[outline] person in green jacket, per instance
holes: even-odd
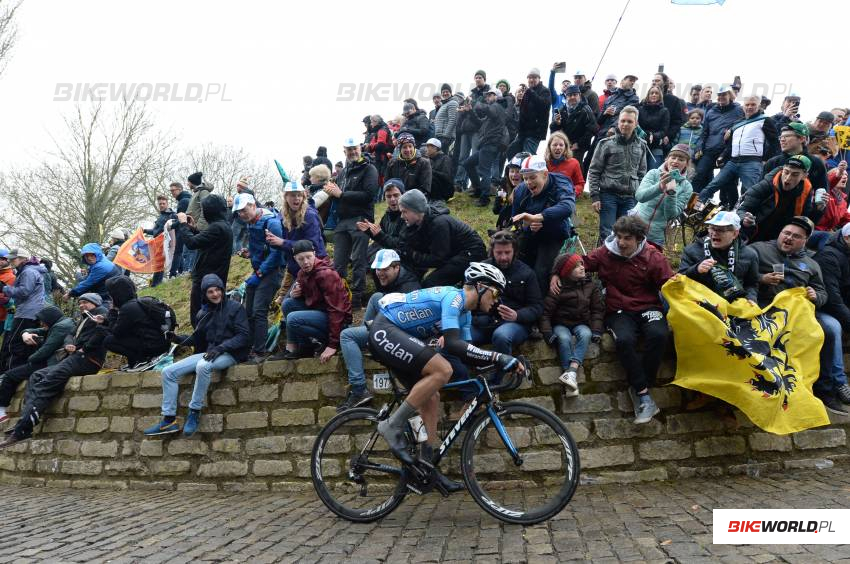
[[[26,363],[9,370],[0,376],[0,424],[10,418],[5,412],[20,383],[27,380],[37,370],[56,364],[59,359],[55,353],[63,348],[65,337],[73,331],[75,326],[73,320],[63,315],[62,311],[56,306],[48,305],[36,313],[36,318],[39,323],[39,327],[25,331],[22,335],[22,340],[29,345],[40,345],[33,354],[29,356]]]
[[[685,174],[690,163],[690,151],[688,145],[680,144],[673,147],[662,165],[649,171],[643,178],[635,194],[637,204],[631,213],[640,217],[649,224],[648,240],[662,247],[665,243],[665,233],[668,222],[681,214],[690,199],[693,189]]]

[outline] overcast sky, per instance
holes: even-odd
[[[569,75],[578,67],[591,76],[625,2],[522,2],[509,11],[502,4],[462,3],[400,4],[396,2],[345,3],[299,2],[148,1],[144,2],[27,0],[19,12],[19,42],[6,72],[0,79],[0,169],[29,163],[51,147],[50,134],[62,133],[62,115],[73,110],[74,102],[54,100],[60,83],[176,84],[175,94],[183,96],[189,84],[223,85],[224,92],[203,103],[174,101],[150,103],[158,126],[177,135],[185,146],[209,142],[242,147],[260,162],[280,159],[288,169],[301,170],[301,155],[314,154],[318,145],[329,146],[331,160],[341,160],[343,137],[362,134],[362,116],[380,112],[386,120],[401,112],[401,98],[385,101],[337,101],[349,84],[391,83],[423,93],[445,81],[469,88],[475,69],[485,69],[490,84],[507,77],[514,91],[531,67],[540,67],[545,81],[554,60],[566,60]],[[802,96],[802,118],[811,119],[820,110],[850,105],[846,76],[836,77],[837,61],[844,60],[838,26],[829,19],[846,11],[844,2],[821,0],[796,1],[728,0],[724,6],[673,6],[669,0],[632,0],[598,74],[595,89],[600,93],[606,73],[636,73],[644,87],[661,62],[677,84],[730,82],[739,73],[747,93],[755,82],[769,85],[774,101],[768,113],[778,112],[782,95],[790,89]],[[430,100],[420,105],[430,111]]]

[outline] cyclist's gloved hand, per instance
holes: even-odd
[[[543,338],[547,345],[552,346],[557,342],[558,338],[553,332],[549,331],[545,331],[543,334]]]
[[[513,371],[519,367],[519,360],[512,356],[502,353],[500,353],[495,361],[500,370],[505,373]]]

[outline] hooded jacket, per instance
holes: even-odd
[[[167,342],[162,328],[158,322],[151,318],[146,307],[138,299],[135,286],[127,276],[118,276],[108,280],[106,286],[112,298],[113,307],[110,311],[109,322],[110,331],[113,337],[124,341],[133,340],[139,343],[140,350],[153,351],[164,351],[167,347]]]
[[[431,165],[431,191],[430,196],[432,200],[447,200],[453,196],[454,192],[454,188],[452,170],[452,159],[440,149],[434,156],[429,158]]]
[[[594,153],[588,171],[587,179],[590,186],[590,194],[593,202],[599,201],[601,192],[611,193],[622,196],[634,196],[637,189],[647,170],[646,155],[648,148],[645,142],[639,138],[635,131],[628,140],[619,133],[601,140]]]
[[[102,366],[107,351],[104,346],[104,340],[109,333],[108,322],[108,312],[106,308],[101,305],[87,312],[93,317],[100,315],[107,319],[104,323],[98,324],[87,315],[83,314],[74,331],[66,336],[64,344],[73,344],[77,349],[76,353],[82,352],[84,357],[95,364]]]
[[[756,222],[754,227],[744,229],[750,241],[768,241],[776,238],[781,230],[794,216],[805,215],[814,222],[818,222],[823,214],[823,210],[819,210],[814,204],[814,190],[809,180],[805,179],[790,191],[784,191],[780,186],[781,182],[781,171],[774,174],[772,178],[766,178],[751,187],[744,195],[743,200],[736,212],[743,218],[747,212],[754,214]],[[777,211],[777,205],[781,207],[781,211]]]
[[[416,143],[416,147],[420,147],[427,141],[430,128],[430,122],[425,111],[419,108],[413,115],[406,118],[404,125],[400,128],[398,133],[409,133],[414,136]]]
[[[542,140],[546,138],[550,112],[551,96],[549,89],[544,86],[542,82],[533,88],[526,88],[519,106],[519,112],[518,135],[531,137]]]
[[[217,305],[207,301],[206,292],[211,287],[219,287],[224,292],[225,286],[221,279],[215,274],[207,274],[200,283],[203,297],[201,310],[197,314],[197,325],[194,332],[188,337],[180,337],[182,344],[193,345],[196,354],[207,352],[214,347],[232,356],[239,362],[245,361],[248,357],[251,346],[251,340],[247,314],[244,308],[240,303],[229,299],[223,294],[221,302]]]
[[[609,128],[613,128],[617,123],[619,114],[622,109],[628,105],[637,106],[639,103],[639,98],[634,88],[626,90],[617,88],[605,98],[604,104],[597,118],[597,122],[599,125],[599,130],[604,136]],[[609,107],[613,107],[615,111],[613,115],[606,115],[605,112]]]
[[[457,121],[457,109],[459,105],[463,100],[463,97],[458,94],[453,94],[448,100],[444,100],[438,110],[434,120],[435,134],[437,138],[448,138],[452,139],[455,137]]]
[[[500,97],[494,103],[480,102],[475,105],[473,110],[480,119],[482,119],[482,124],[479,130],[480,141],[479,146],[485,146],[506,147],[508,142],[507,136],[506,117],[506,101]]]
[[[331,172],[333,171],[333,164],[327,156],[327,148],[323,146],[319,146],[316,153],[316,158],[313,159],[312,163],[311,168],[322,164],[326,165]]]
[[[809,254],[805,248],[794,254],[785,254],[780,251],[775,240],[752,243],[749,247],[757,253],[759,261],[759,274],[765,274],[773,271],[773,264],[784,264],[784,278],[782,282],[776,285],[759,285],[758,304],[763,307],[771,303],[777,294],[786,289],[798,287],[812,287],[816,293],[815,306],[819,308],[826,304],[828,296],[823,280],[820,266]]]
[[[248,247],[253,270],[262,275],[267,275],[279,269],[283,263],[283,259],[281,249],[267,244],[265,238],[265,230],[267,229],[278,237],[282,237],[282,226],[277,214],[265,208],[258,208],[261,217],[247,223],[248,233]]]
[[[358,220],[367,219],[372,222],[374,221],[374,202],[379,190],[377,169],[364,157],[355,162],[347,162],[338,183],[343,192],[338,199],[338,204],[336,209],[339,220],[354,218]]]
[[[316,256],[320,258],[328,256],[325,246],[322,234],[322,223],[319,214],[313,206],[308,205],[305,215],[303,223],[291,231],[282,225],[284,243],[281,248],[283,257],[286,262],[287,271],[295,277],[300,269],[292,253],[292,248],[297,241],[302,240],[308,240],[312,242],[315,250]]]
[[[448,208],[443,205],[431,204],[426,212],[420,225],[407,227],[402,231],[401,244],[398,250],[404,264],[409,266],[419,273],[423,273],[430,268],[441,267],[454,257],[461,255],[483,258],[486,254],[484,243],[479,235],[467,224],[457,218],[450,215]]]
[[[206,184],[202,184],[192,195],[187,207],[186,213],[193,218],[195,222],[195,226],[200,232],[207,228],[207,222],[203,216],[202,211],[201,203],[212,191],[212,187],[208,187]]]
[[[722,152],[725,144],[724,135],[726,131],[731,129],[734,124],[744,119],[744,111],[738,103],[732,102],[723,107],[719,104],[712,105],[706,112],[705,117],[702,123],[703,130],[699,146],[699,150],[703,152]]]
[[[389,159],[388,154],[392,153],[394,149],[392,138],[392,134],[385,122],[381,121],[377,126],[373,128],[369,125],[367,146],[366,150],[373,155],[378,170],[383,171]],[[311,195],[315,194],[311,188]]]
[[[303,290],[302,297],[308,309],[324,311],[328,316],[328,341],[327,346],[338,350],[340,346],[339,337],[341,330],[351,323],[352,319],[351,303],[349,293],[338,274],[333,268],[327,258],[317,258],[310,272],[305,272],[303,268],[298,272],[297,281],[299,285]]]
[[[670,114],[663,102],[653,103],[646,102],[639,105],[638,122],[640,126],[647,134],[647,140],[652,134],[652,142],[647,144],[651,148],[659,148],[669,129],[670,121]]]
[[[591,107],[582,98],[574,109],[566,105],[559,110],[560,118],[560,125],[553,120],[549,127],[550,132],[561,131],[566,135],[570,143],[574,143],[578,144],[579,152],[587,151],[591,145],[592,139],[597,130],[596,118]]]
[[[610,314],[621,310],[640,313],[649,310],[661,310],[662,306],[659,294],[661,287],[674,274],[665,256],[654,246],[645,239],[640,242],[635,253],[627,257],[621,255],[616,242],[616,235],[612,233],[606,239],[603,245],[593,250],[590,254],[583,257],[586,271],[597,272],[606,290],[606,313]]]
[[[515,258],[509,266],[504,269],[498,266],[493,258],[489,258],[483,262],[496,266],[506,278],[506,286],[501,298],[503,304],[515,310],[517,314],[516,323],[529,327],[537,322],[543,311],[543,302],[537,277],[533,269],[522,261]],[[499,315],[486,312],[473,312],[473,325],[480,327],[495,327],[506,322]]]
[[[733,246],[728,249],[717,249],[709,246],[709,252],[719,267],[728,267],[730,248],[736,249],[733,273],[743,286],[749,300],[757,303],[759,282],[758,261],[758,256],[753,249],[742,244],[741,239],[734,239]],[[680,259],[679,272],[700,283],[717,293],[717,287],[711,272],[703,273],[698,273],[698,265],[706,259],[704,241],[697,241],[685,247]]]
[[[400,156],[391,159],[387,166],[385,178],[399,178],[404,184],[405,190],[417,189],[424,193],[427,197],[430,197],[432,178],[431,162],[428,158],[421,155],[417,148],[414,157],[409,160],[405,160]]]
[[[660,182],[661,174],[667,170],[666,162],[660,166],[647,172],[636,192],[635,197],[638,203],[634,212],[649,224],[649,230],[647,236],[649,240],[663,246],[665,244],[667,223],[680,215],[685,208],[693,190],[691,182],[684,177],[677,185],[675,193],[672,197],[662,191]]]
[[[569,327],[581,324],[589,327],[593,333],[600,334],[604,331],[603,321],[605,312],[605,305],[599,285],[589,277],[579,280],[574,280],[567,276],[560,275],[560,271],[568,255],[560,255],[554,264],[554,272],[558,273],[561,283],[561,291],[557,295],[549,294],[543,301],[543,313],[539,323],[541,333],[552,333],[554,325],[564,325]]]
[[[176,213],[187,213],[188,206],[190,201],[192,197],[191,193],[183,189],[176,198],[177,204],[176,209]]]
[[[37,313],[45,306],[44,277],[47,273],[47,269],[42,264],[27,262],[18,267],[13,285],[4,287],[3,293],[6,297],[15,301],[15,319],[36,319]]]
[[[7,286],[12,286],[15,281],[15,270],[8,266],[7,268],[0,270],[0,280]],[[7,305],[10,298],[7,296],[5,297],[0,297],[0,322],[3,322],[7,316]]]
[[[842,188],[837,187],[837,184],[830,187],[829,194],[830,198],[820,219],[816,226],[817,231],[831,231],[842,227],[850,221],[850,213],[847,198]]]
[[[88,275],[81,281],[69,292],[72,297],[77,297],[85,293],[90,292],[96,293],[106,300],[109,300],[109,294],[106,288],[106,280],[112,277],[121,275],[121,269],[115,265],[105,257],[99,244],[95,243],[88,243],[81,248],[81,255],[92,254],[96,257],[96,262],[92,265],[88,265]]]
[[[816,254],[814,258],[821,268],[822,278],[827,295],[827,300],[822,309],[826,313],[836,318],[840,323],[844,332],[850,331],[850,290],[850,249],[840,233],[836,233],[822,250]]]
[[[477,132],[481,125],[481,121],[472,111],[466,111],[459,114],[457,120],[457,128],[459,128],[460,132],[465,134]],[[472,108],[478,103],[484,101],[485,93],[491,90],[490,85],[485,83],[484,86],[472,88],[469,93],[470,105]]]
[[[165,210],[160,212],[156,220],[152,229],[147,229],[143,230],[144,233],[153,237],[156,237],[164,231],[166,222],[170,220],[176,220],[176,214],[172,209],[168,208]]]
[[[46,328],[31,329],[27,331],[45,338],[37,350],[29,356],[28,361],[32,366],[45,364],[51,366],[57,363],[58,359],[55,353],[62,348],[66,338],[75,329],[73,320],[65,316],[59,308],[51,305],[45,307],[36,314],[36,319],[47,326]]]
[[[186,248],[199,251],[191,279],[199,284],[208,273],[216,274],[221,280],[226,280],[229,272],[233,232],[227,221],[228,211],[224,199],[218,196],[204,198],[201,206],[203,215],[208,225],[202,232],[192,228],[186,223],[178,223],[178,233]]]
[[[575,193],[572,183],[566,176],[556,173],[549,173],[547,182],[538,195],[533,195],[524,181],[519,184],[513,193],[512,216],[522,213],[537,214],[543,214],[543,227],[535,233],[531,231],[529,227],[523,227],[524,234],[548,240],[562,240],[570,236],[570,218],[575,210]]]

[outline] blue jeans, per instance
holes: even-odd
[[[476,195],[482,200],[489,200],[490,188],[493,184],[499,185],[500,177],[496,168],[499,155],[499,147],[492,145],[482,145],[463,162],[463,166],[466,170]]]
[[[328,315],[325,311],[308,309],[304,301],[299,298],[286,297],[283,304],[283,311],[285,318],[287,343],[293,343],[300,346],[308,344],[311,337],[323,342],[327,342],[329,329]]]
[[[636,201],[633,196],[623,196],[606,192],[601,192],[600,197],[601,206],[600,213],[599,238],[600,242],[604,241],[607,236],[612,232],[613,225],[618,218],[627,214],[628,211],[635,207]]]
[[[518,152],[525,152],[535,155],[541,139],[533,136],[518,134],[508,147],[506,153],[508,159],[512,159]]]
[[[481,328],[474,326],[471,327],[472,342],[475,344],[486,344],[491,343],[494,351],[511,355],[514,347],[518,347],[528,339],[529,331],[524,325],[514,322],[504,322],[493,328]]]
[[[560,361],[562,369],[566,370],[572,361],[581,366],[588,347],[591,341],[592,334],[591,330],[588,326],[580,324],[580,325],[571,326],[557,325],[553,327],[553,332],[558,338],[558,348]],[[572,337],[575,336],[575,347],[572,346]]]
[[[211,375],[214,370],[224,370],[236,364],[235,358],[228,353],[224,353],[211,362],[203,360],[203,353],[198,353],[183,359],[165,368],[162,373],[162,385],[163,389],[162,410],[162,416],[176,416],[179,389],[178,383],[182,377],[195,371],[196,376],[189,408],[195,410],[201,410],[204,406],[205,398],[210,382]]]
[[[457,156],[457,162],[462,163],[473,152],[477,150],[480,142],[480,137],[476,131],[472,133],[461,133],[459,140],[459,150]],[[465,187],[468,180],[468,174],[466,170],[463,166],[458,166],[454,180],[455,184]]]
[[[182,254],[182,272],[192,272],[194,268],[197,257],[198,251],[184,247]]]
[[[184,246],[182,238],[178,232],[175,233],[175,247],[169,272],[169,277],[174,277],[183,272],[183,256]]]
[[[823,231],[815,230],[808,239],[806,245],[810,249],[816,251],[821,251],[826,245],[833,233],[829,231]]]
[[[695,163],[695,174],[691,181],[694,192],[699,192],[707,186],[713,178],[713,174],[717,158],[722,154],[723,150],[719,149],[706,150],[700,159]]]
[[[353,390],[361,392],[365,390],[366,385],[362,351],[368,344],[368,328],[364,325],[359,326],[346,328],[340,334],[340,349],[348,374],[348,381]],[[377,291],[371,297],[366,307],[363,322],[373,320],[377,312],[378,301],[384,295]]]
[[[245,296],[245,307],[249,317],[249,326],[251,330],[253,352],[259,354],[265,353],[265,347],[268,335],[268,315],[269,305],[280,287],[282,280],[282,271],[275,270],[262,277],[258,285],[254,286],[247,286]]]
[[[762,167],[760,161],[750,161],[740,162],[728,161],[713,179],[699,194],[699,198],[701,202],[708,202],[717,191],[727,184],[734,187],[735,194],[734,201],[737,201],[737,182],[739,178],[741,182],[741,194],[745,193],[750,187],[761,180]],[[731,193],[727,195],[726,200],[731,198]]]
[[[820,397],[826,397],[834,394],[837,388],[848,383],[847,377],[844,371],[841,326],[837,319],[826,313],[816,311],[815,316],[824,331],[824,340],[820,355],[820,375],[813,387],[813,392]]]

